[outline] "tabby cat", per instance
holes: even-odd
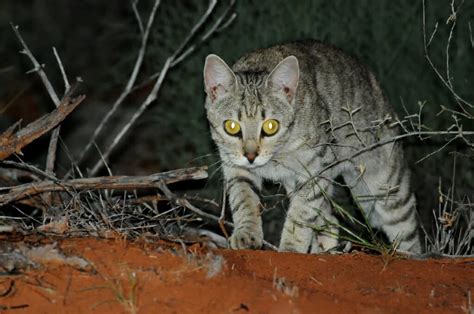
[[[399,249],[417,253],[421,252],[415,197],[410,188],[410,173],[405,164],[401,144],[386,140],[399,134],[394,111],[385,98],[375,77],[365,66],[336,48],[317,41],[303,41],[284,44],[252,52],[242,57],[230,68],[216,55],[208,55],[204,68],[204,80],[207,97],[205,105],[213,139],[218,147],[234,225],[230,246],[235,249],[261,248],[263,239],[261,208],[259,195],[264,179],[283,184],[290,200],[279,245],[279,250],[306,253],[316,253],[334,249],[338,244],[339,224],[329,201],[335,190],[336,178],[341,177],[349,188],[353,198],[364,212],[372,227],[382,230],[391,242],[395,242]]]

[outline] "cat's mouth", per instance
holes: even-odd
[[[242,167],[249,169],[253,169],[258,168],[264,166],[268,163],[271,158],[271,156],[266,156],[258,155],[252,160],[247,159],[249,158],[244,157],[240,158],[234,162],[239,166]]]

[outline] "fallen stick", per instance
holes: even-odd
[[[14,128],[19,124],[17,123],[8,129],[0,135],[0,160],[4,160],[14,153],[21,153],[21,149],[26,146],[52,129],[60,123],[85,99],[85,95],[82,95],[75,98],[66,97],[59,105],[56,109],[31,123],[25,127],[14,133]]]
[[[59,191],[100,190],[114,189],[123,190],[128,190],[148,188],[159,188],[164,181],[167,184],[188,180],[199,180],[207,178],[207,167],[194,167],[174,170],[166,172],[154,174],[146,176],[110,176],[74,179],[61,181],[48,180],[24,184],[15,186],[8,189],[6,193],[0,195],[0,206],[42,193]]]

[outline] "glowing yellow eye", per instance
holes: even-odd
[[[267,135],[273,135],[278,131],[279,127],[279,123],[277,120],[271,119],[264,122],[262,128],[263,132]]]
[[[228,134],[233,135],[235,135],[240,132],[240,124],[237,122],[233,120],[226,120],[224,123],[225,130]]]

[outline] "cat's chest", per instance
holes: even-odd
[[[295,178],[295,172],[291,169],[281,163],[271,161],[264,166],[254,169],[255,174],[262,179],[271,181],[276,182],[282,182],[286,181],[291,178]]]
[[[265,180],[282,183],[294,181],[298,182],[301,181],[305,181],[312,177],[322,169],[322,166],[327,164],[330,159],[328,156],[324,156],[323,152],[318,150],[295,150],[295,151],[281,155],[271,160],[264,166],[256,168],[253,172],[259,177]],[[328,175],[332,176],[332,170],[331,173],[325,173]]]

